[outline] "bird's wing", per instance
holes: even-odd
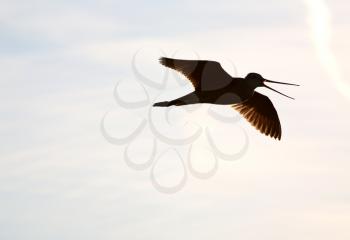
[[[246,101],[242,103],[233,105],[233,107],[249,121],[252,126],[253,126],[262,133],[266,135],[280,140],[282,133],[281,126],[277,112],[272,103],[268,97],[257,92],[254,92],[253,96]]]
[[[226,86],[235,80],[223,69],[219,63],[214,61],[198,60],[186,60],[174,59],[162,57],[159,60],[160,63],[165,66],[175,70],[181,73],[187,77],[191,82],[196,90],[200,90],[207,91],[220,89]]]

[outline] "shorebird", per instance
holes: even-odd
[[[265,87],[289,98],[294,99],[266,85],[265,83],[273,83],[297,86],[299,85],[290,83],[278,82],[265,79],[258,73],[250,73],[244,78],[239,78],[231,77],[221,66],[219,62],[204,60],[184,60],[161,57],[159,61],[162,65],[175,70],[183,74],[193,84],[194,91],[182,97],[169,101],[155,103],[153,106],[158,107],[162,107],[177,106],[202,103],[225,105],[230,105],[236,110],[253,126],[262,133],[273,138],[280,140],[282,133],[280,121],[276,110],[268,97],[255,91],[256,87]]]

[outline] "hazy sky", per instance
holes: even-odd
[[[349,158],[350,86],[348,65],[350,53],[350,20],[348,16],[350,5],[346,0],[279,1],[275,0],[161,1],[36,1],[0,0],[0,97],[0,239],[58,239],[232,239],[247,240],[254,239],[343,240],[350,238],[350,165]],[[230,74],[242,76],[253,70],[272,80],[299,83],[301,87],[273,86],[297,99],[293,101],[266,89],[257,89],[272,100],[279,114],[283,130],[282,141],[278,142],[261,134],[243,120],[224,123],[213,116],[213,111],[223,117],[238,117],[229,107],[176,108],[169,111],[159,109],[149,112],[150,103],[160,99],[171,99],[191,91],[191,87],[185,79],[165,70],[157,61],[161,55],[218,60]],[[105,115],[104,127],[110,136],[127,137],[144,122],[144,131],[121,146],[108,142],[101,132],[101,123]],[[207,132],[221,153],[232,154],[242,150],[246,137],[248,141],[246,150],[237,161],[215,160]],[[161,137],[182,138],[198,133],[200,137],[184,145],[174,145]],[[115,95],[127,102],[141,102],[149,97],[149,103],[132,109],[115,100]],[[154,86],[159,86],[165,78],[168,84],[159,89],[146,86],[144,78],[151,80]],[[146,165],[138,170],[125,157],[126,145],[132,162]],[[155,159],[147,163],[156,142]],[[171,194],[164,193],[169,187],[179,185]],[[212,173],[208,179],[201,179],[206,171]],[[152,124],[159,127],[152,131]]]

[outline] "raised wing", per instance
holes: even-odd
[[[180,72],[188,78],[191,82],[196,90],[204,91],[217,90],[225,87],[229,84],[234,80],[221,66],[218,62],[213,61],[199,60],[186,60],[174,59],[162,57],[159,60],[161,64],[165,66]]]
[[[281,126],[277,112],[269,98],[257,92],[254,92],[254,95],[246,101],[242,103],[233,105],[233,107],[243,115],[250,123],[253,126],[262,133],[266,135],[280,140],[282,133]]]

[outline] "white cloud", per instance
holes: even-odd
[[[202,2],[201,9],[213,17],[202,18],[202,28],[196,30],[196,14],[198,1],[191,1],[185,6],[177,3],[167,6],[160,2],[149,3],[152,7],[143,5],[131,12],[134,2],[117,10],[112,9],[121,2],[104,1],[100,4],[94,3],[35,1],[35,4],[10,1],[3,5],[0,11],[5,33],[19,33],[25,43],[31,39],[38,41],[40,50],[28,46],[28,51],[3,54],[0,59],[1,109],[0,130],[1,135],[0,186],[0,239],[97,239],[164,239],[196,238],[207,239],[254,239],[258,238],[275,239],[291,238],[304,239],[347,239],[349,193],[347,184],[349,164],[347,160],[349,153],[347,146],[349,115],[346,110],[349,105],[334,90],[318,63],[311,46],[307,25],[303,26],[286,21],[274,24],[254,18],[246,29],[247,17],[232,13],[236,28],[226,21],[232,8],[247,14],[251,10],[260,16],[268,15],[259,9],[260,3],[253,1],[231,4],[220,0],[217,9],[212,2]],[[240,77],[251,71],[257,71],[274,80],[297,82],[303,86],[296,88],[280,88],[298,99],[293,102],[267,91],[259,90],[270,97],[278,110],[282,122],[284,134],[281,142],[275,142],[261,135],[247,123],[242,122],[250,137],[250,147],[247,154],[235,163],[220,161],[217,174],[209,180],[199,181],[191,176],[183,190],[173,195],[164,195],[154,190],[149,179],[149,171],[132,171],[124,162],[122,148],[111,145],[102,137],[99,128],[103,113],[114,108],[113,89],[116,80],[136,80],[131,70],[131,59],[136,50],[149,46],[153,49],[141,59],[142,69],[155,78],[164,72],[157,62],[158,48],[162,49],[169,55],[180,49],[186,49],[176,56],[193,56],[193,49],[203,58],[221,60],[228,72],[234,74],[234,70],[225,59],[231,59],[236,64]],[[262,10],[272,14],[270,21],[278,22],[285,11],[293,18],[300,18],[297,4],[280,3],[269,1]],[[156,13],[164,17],[174,5],[173,13],[178,15],[176,31],[165,20],[157,25],[147,25],[159,16],[147,21],[147,14]],[[164,91],[165,97],[181,93],[169,88]],[[225,14],[225,25],[218,27],[220,15]],[[229,140],[236,136],[226,136],[228,146],[235,141]],[[194,21],[190,27],[180,30],[190,21]],[[135,35],[135,29],[147,29]],[[178,10],[186,7],[182,16]],[[119,16],[113,16],[112,11],[118,11]],[[130,33],[126,20],[130,19]]]

